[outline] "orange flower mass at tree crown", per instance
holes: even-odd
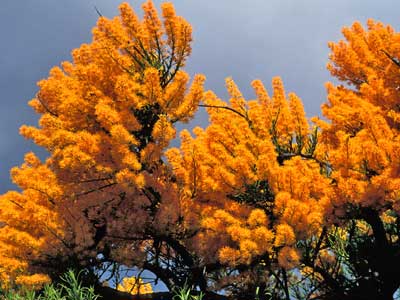
[[[279,299],[309,299],[328,294],[342,300],[361,292],[359,286],[372,295],[368,286],[377,286],[375,293],[393,294],[397,282],[393,279],[385,286],[387,278],[400,278],[390,264],[398,259],[398,226],[400,178],[399,104],[400,36],[391,28],[369,20],[367,31],[358,23],[343,30],[346,41],[329,44],[332,51],[328,70],[346,85],[327,84],[328,102],[321,108],[328,121],[314,120],[320,129],[308,122],[300,98],[294,93],[286,94],[280,77],[273,78],[271,97],[259,79],[251,82],[257,99],[246,100],[232,79],[225,80],[230,102],[224,102],[211,91],[203,92],[204,75],[195,75],[190,85],[189,75],[182,70],[191,51],[192,31],[190,24],[176,14],[171,3],[161,4],[161,20],[151,0],[143,5],[144,15],[141,20],[127,3],[120,4],[120,16],[110,20],[102,16],[93,30],[93,41],[72,51],[72,60],[52,69],[48,78],[39,82],[39,91],[30,104],[41,116],[38,127],[21,126],[21,134],[47,150],[50,156],[43,162],[32,153],[28,153],[22,166],[11,169],[12,178],[22,191],[11,191],[1,196],[0,220],[4,225],[0,230],[0,279],[6,287],[18,284],[38,287],[69,268],[86,269],[88,282],[99,285],[101,270],[120,265],[150,271],[172,291],[176,286],[197,288],[209,297],[226,297],[216,292],[223,290],[242,299],[252,296],[256,288]],[[189,121],[200,105],[208,110],[210,124],[204,129],[196,127],[191,135],[186,129],[181,132],[181,145],[177,148],[167,148],[176,135],[175,123]],[[374,284],[359,282],[357,278],[369,278],[372,271],[378,272]],[[126,279],[118,289],[128,292],[133,280]],[[298,292],[298,286],[313,287],[311,292]],[[144,290],[150,291],[148,283],[143,283]]]
[[[149,1],[143,5],[144,17],[141,21],[127,3],[120,4],[120,16],[111,20],[101,17],[93,31],[93,41],[72,52],[73,62],[62,62],[62,68],[56,67],[51,70],[49,78],[38,82],[40,90],[30,104],[41,116],[38,128],[22,125],[21,134],[47,150],[51,156],[43,163],[32,153],[26,154],[24,165],[11,171],[13,180],[23,191],[6,193],[2,198],[1,221],[7,225],[1,229],[1,255],[10,263],[2,263],[4,280],[21,277],[28,265],[33,273],[46,270],[40,266],[51,258],[83,261],[94,260],[100,251],[112,256],[129,245],[109,246],[104,240],[106,230],[108,236],[141,236],[139,244],[147,240],[146,233],[142,232],[156,214],[180,214],[171,210],[177,200],[169,191],[175,188],[166,183],[165,167],[160,165],[162,151],[175,136],[174,122],[188,122],[193,115],[202,96],[204,76],[196,75],[190,88],[188,74],[181,70],[191,50],[191,26],[182,18],[176,15],[171,3],[162,4],[162,21],[158,16],[153,3]],[[166,211],[157,208],[163,193],[169,193]],[[135,252],[142,252],[145,245],[137,245]],[[35,268],[30,265],[30,261],[38,261]],[[146,185],[150,185],[152,190],[146,193]]]

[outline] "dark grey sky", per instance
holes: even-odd
[[[249,82],[258,77],[269,87],[272,76],[279,75],[283,78],[287,91],[294,91],[302,98],[309,116],[319,114],[319,106],[325,99],[324,82],[329,81],[329,74],[325,69],[328,53],[327,42],[341,38],[340,30],[343,25],[349,25],[357,19],[365,23],[366,18],[373,18],[392,25],[396,30],[400,30],[400,1],[392,0],[338,0],[334,1],[312,0],[173,0],[178,14],[182,15],[193,25],[195,38],[192,55],[186,69],[192,74],[196,72],[204,73],[207,77],[206,88],[214,90],[220,97],[225,97],[224,78],[231,75],[247,97],[253,97]],[[0,13],[0,83],[2,107],[0,111],[0,194],[13,187],[8,175],[10,167],[21,164],[25,152],[38,149],[18,135],[18,128],[23,124],[36,124],[38,118],[27,105],[27,101],[34,97],[37,90],[36,82],[47,75],[50,68],[62,61],[70,59],[70,51],[84,42],[89,42],[91,38],[91,29],[95,24],[97,17],[94,6],[98,7],[105,16],[111,17],[117,14],[118,0],[1,0]],[[206,125],[206,116],[202,112],[193,123],[198,125]],[[142,1],[129,1],[138,10]],[[158,6],[160,1],[155,1]]]

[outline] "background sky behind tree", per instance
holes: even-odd
[[[174,0],[174,4],[178,14],[183,16],[192,24],[194,31],[193,52],[186,69],[190,74],[201,73],[207,75],[206,88],[214,90],[220,97],[226,98],[224,78],[231,75],[246,97],[253,98],[250,82],[256,78],[261,79],[269,90],[272,77],[278,75],[282,77],[287,91],[294,91],[303,99],[308,116],[319,114],[321,105],[326,99],[324,83],[331,78],[325,68],[329,51],[326,42],[341,39],[341,27],[359,19],[364,23],[369,17],[393,26],[395,30],[400,30],[400,0],[339,0],[333,1],[311,0]],[[31,150],[40,151],[32,143],[23,139],[17,132],[21,124],[37,124],[37,117],[27,103],[37,92],[36,81],[46,77],[51,67],[70,58],[70,51],[83,43],[91,41],[91,31],[98,17],[95,6],[108,18],[117,15],[118,0],[1,0],[0,13],[0,83],[1,95],[0,126],[0,194],[13,187],[9,175],[9,169],[22,162],[24,153]],[[205,127],[208,118],[202,110],[191,124]],[[143,1],[128,1],[139,12]],[[158,8],[161,1],[154,0]],[[46,157],[42,150],[41,156]]]

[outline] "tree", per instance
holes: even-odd
[[[228,267],[229,272],[213,278],[218,283],[217,287],[233,291],[237,297],[245,299],[253,295],[257,286],[261,287],[261,293],[268,292],[289,299],[288,276],[287,271],[298,265],[302,254],[296,245],[297,241],[319,234],[323,223],[323,205],[327,200],[330,190],[329,181],[321,172],[321,164],[314,156],[317,132],[308,125],[300,99],[293,93],[286,97],[282,82],[277,77],[273,81],[273,97],[269,97],[261,82],[257,80],[252,83],[257,96],[256,100],[246,101],[232,80],[227,78],[227,88],[231,97],[229,106],[211,92],[207,92],[204,97],[210,118],[210,124],[205,131],[197,127],[194,131],[197,136],[193,139],[186,130],[181,133],[182,145],[180,150],[174,149],[168,150],[166,154],[174,170],[178,181],[184,188],[184,193],[193,200],[192,212],[200,216],[203,231],[196,236],[196,250],[205,259],[212,261],[216,257]]]
[[[73,62],[65,62],[51,70],[49,78],[39,82],[39,92],[30,104],[41,116],[38,128],[23,126],[20,133],[47,150],[51,156],[43,163],[32,153],[28,153],[22,166],[11,171],[13,180],[23,192],[9,192],[1,197],[2,205],[0,219],[5,225],[1,230],[1,254],[5,259],[2,265],[4,280],[25,283],[39,284],[47,279],[36,274],[45,274],[54,279],[68,268],[87,268],[94,277],[95,271],[111,261],[149,269],[169,285],[170,270],[160,268],[161,251],[171,253],[182,247],[177,240],[193,233],[182,225],[180,206],[176,185],[162,159],[163,150],[175,136],[174,123],[187,122],[193,115],[202,96],[204,76],[196,75],[190,88],[188,74],[181,70],[191,50],[191,26],[182,18],[176,15],[173,6],[167,3],[162,6],[163,22],[159,18],[152,1],[143,4],[144,16],[141,21],[127,3],[120,5],[120,17],[111,20],[101,17],[93,31],[93,41],[72,52]]]
[[[22,166],[11,171],[12,177],[22,192],[11,191],[1,196],[0,221],[5,224],[0,230],[1,280],[18,284],[39,285],[72,268],[85,270],[84,280],[95,285],[101,293],[132,299],[131,294],[100,287],[101,274],[108,271],[112,277],[120,265],[151,272],[170,289],[188,287],[204,292],[208,299],[250,299],[368,299],[372,297],[390,299],[399,286],[399,178],[399,133],[400,107],[398,103],[399,37],[391,28],[369,20],[367,32],[357,23],[343,31],[347,40],[331,45],[330,73],[347,84],[340,86],[328,85],[328,102],[322,109],[327,121],[315,119],[313,124],[307,120],[301,101],[293,92],[286,95],[281,78],[273,78],[271,97],[259,79],[252,82],[257,99],[246,101],[231,78],[225,82],[231,99],[226,103],[210,91],[203,92],[204,75],[196,75],[189,88],[189,76],[182,69],[191,51],[191,26],[182,18],[177,16],[171,4],[163,4],[161,21],[152,2],[143,4],[144,16],[141,21],[127,3],[120,5],[120,16],[111,21],[101,16],[93,33],[93,41],[73,51],[73,60],[51,70],[49,78],[39,82],[39,92],[30,104],[41,116],[38,128],[23,126],[20,132],[48,151],[50,157],[42,163],[33,153],[28,153]],[[206,107],[211,122],[205,129],[195,128],[193,137],[187,130],[181,132],[180,148],[169,148],[170,141],[175,138],[175,123],[190,121],[198,107]]]
[[[337,86],[327,83],[328,101],[322,108],[323,115],[331,122],[317,122],[322,130],[320,145],[330,166],[334,190],[326,213],[328,224],[334,224],[346,229],[345,248],[347,271],[342,278],[324,278],[332,294],[331,298],[352,299],[393,299],[393,294],[400,287],[399,274],[400,255],[399,232],[399,182],[400,142],[399,138],[400,120],[399,68],[398,57],[400,57],[399,46],[400,35],[389,26],[369,19],[367,31],[357,21],[349,28],[344,27],[343,32],[346,40],[338,43],[330,43],[331,53],[328,68],[333,76],[346,84]],[[339,284],[340,288],[331,286]]]

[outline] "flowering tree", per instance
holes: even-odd
[[[39,92],[30,104],[41,116],[38,128],[23,126],[20,133],[46,149],[51,156],[43,163],[32,153],[28,153],[22,166],[11,171],[13,180],[23,192],[9,192],[1,197],[2,205],[0,219],[6,225],[1,230],[2,280],[34,285],[48,280],[47,275],[54,277],[68,267],[95,269],[110,261],[149,269],[169,285],[176,276],[168,278],[172,270],[161,268],[160,253],[168,252],[173,260],[182,245],[177,241],[193,234],[191,228],[186,228],[180,219],[183,213],[176,184],[162,158],[163,151],[175,136],[174,123],[187,122],[193,115],[202,96],[204,76],[197,74],[189,88],[189,75],[181,70],[191,50],[191,26],[182,18],[176,15],[172,4],[162,4],[162,22],[150,0],[143,5],[144,17],[140,20],[127,3],[120,5],[120,17],[111,20],[101,17],[93,31],[93,41],[72,52],[73,62],[65,62],[51,70],[49,78],[39,82]]]
[[[400,35],[389,26],[369,20],[366,30],[357,21],[349,28],[342,29],[346,40],[329,44],[332,51],[328,68],[333,75],[345,84],[337,86],[327,83],[328,102],[322,106],[322,112],[329,122],[317,121],[322,130],[320,142],[321,150],[329,164],[333,190],[326,215],[328,225],[340,226],[340,230],[345,229],[347,233],[342,239],[345,247],[336,253],[336,258],[345,262],[345,271],[324,275],[324,280],[333,298],[348,299],[392,299],[394,293],[399,287],[399,249],[399,201],[400,182],[399,178],[400,146],[399,132],[400,124],[399,64],[400,50]],[[331,244],[336,247],[339,241],[332,239]]]
[[[359,23],[343,30],[346,40],[330,46],[332,50],[329,71],[346,85],[328,84],[328,103],[321,108],[327,121],[316,119],[311,123],[307,120],[300,98],[293,93],[286,94],[281,79],[273,78],[271,97],[259,79],[252,82],[256,99],[245,100],[233,80],[228,77],[226,85],[230,98],[226,103],[210,91],[203,92],[204,75],[196,75],[189,86],[189,75],[182,70],[191,51],[191,25],[175,14],[172,4],[163,3],[161,20],[152,2],[143,4],[144,16],[141,21],[127,3],[120,5],[120,16],[111,20],[101,17],[93,31],[93,41],[72,52],[73,60],[51,70],[49,78],[39,82],[39,92],[30,104],[41,116],[38,128],[23,126],[20,133],[47,150],[50,156],[43,163],[32,153],[28,153],[22,166],[11,170],[13,181],[21,188],[21,192],[11,191],[1,196],[0,220],[4,225],[0,230],[0,275],[3,282],[38,286],[56,277],[69,268],[86,269],[86,281],[100,286],[101,271],[112,273],[118,265],[150,271],[169,288],[189,286],[205,293],[206,297],[247,299],[256,296],[262,299],[365,299],[366,295],[391,299],[399,284],[399,173],[400,154],[399,133],[400,107],[398,103],[400,40],[392,28],[370,21],[365,31]],[[180,148],[169,148],[169,143],[176,136],[175,123],[190,121],[199,106],[206,108],[210,118],[208,128],[195,128],[192,134],[182,130]],[[130,282],[118,287],[127,292]]]
[[[307,122],[300,99],[294,93],[286,96],[280,79],[276,77],[273,81],[273,94],[270,98],[262,83],[257,80],[252,83],[257,96],[256,100],[246,101],[231,79],[227,79],[227,88],[231,97],[229,105],[219,99],[211,92],[206,92],[204,102],[210,116],[210,124],[205,131],[197,127],[194,131],[197,136],[193,139],[186,130],[181,133],[182,145],[180,149],[170,149],[166,153],[176,175],[177,180],[183,187],[183,194],[193,200],[192,212],[200,219],[201,232],[194,238],[195,251],[200,253],[204,260],[212,261],[218,256],[219,262],[229,266],[232,270],[232,276],[222,275],[217,286],[221,288],[233,289],[244,297],[258,286],[265,290],[276,284],[276,290],[289,294],[287,286],[281,281],[281,277],[288,278],[286,272],[299,264],[302,255],[296,245],[298,240],[310,238],[320,232],[323,222],[323,206],[327,201],[330,189],[328,180],[321,171],[321,163],[315,157],[317,132]],[[238,286],[238,282],[247,282],[247,285]]]

